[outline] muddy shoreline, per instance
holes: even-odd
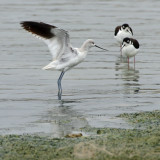
[[[124,118],[128,123],[134,127],[134,129],[101,128],[83,128],[82,130],[85,132],[95,133],[89,136],[84,136],[76,138],[55,138],[26,135],[14,135],[0,136],[0,145],[1,143],[0,151],[1,159],[6,160],[12,159],[13,160],[27,160],[31,159],[38,160],[49,160],[53,159],[58,160],[70,160],[74,159],[78,160],[82,159],[103,160],[121,160],[125,159],[136,160],[155,160],[160,159],[160,120],[159,122],[160,115],[160,111],[155,111],[151,112],[146,112],[130,114],[123,114],[119,116]]]

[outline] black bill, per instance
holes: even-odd
[[[100,47],[96,45],[94,46],[103,50],[108,51],[108,50]]]

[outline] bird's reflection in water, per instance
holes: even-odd
[[[47,116],[46,114],[45,120],[47,117],[48,124],[49,122],[52,126],[52,133],[51,133],[53,137],[63,137],[67,135],[68,134],[75,132],[80,132],[80,128],[82,128],[89,125],[88,124],[88,123],[84,116],[77,112],[79,111],[74,110],[74,105],[76,108],[76,103],[80,103],[80,102],[72,100],[66,100],[68,101],[63,100],[61,101],[59,101],[59,105],[58,106],[54,106],[53,108],[49,110]]]
[[[115,69],[117,71],[116,73],[116,77],[117,77],[123,80],[124,82],[123,84],[124,88],[124,92],[122,93],[126,94],[126,95],[135,93],[135,94],[139,93],[140,88],[139,79],[140,78],[139,74],[139,70],[134,68],[136,67],[135,66],[133,67],[130,66],[128,69],[127,58],[125,57],[119,56],[121,57],[118,57],[115,64],[116,64]]]

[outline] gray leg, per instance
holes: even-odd
[[[62,79],[65,72],[63,71],[62,71],[59,78],[57,82],[58,84],[58,99],[61,100],[62,91],[61,82]]]

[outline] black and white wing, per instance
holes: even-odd
[[[117,36],[118,33],[121,28],[121,26],[117,26],[115,29],[115,31],[114,35]]]
[[[136,49],[139,49],[139,45],[140,46],[138,41],[136,39],[130,38],[131,41],[133,45]]]
[[[26,30],[31,33],[37,37],[41,39],[47,44],[49,49],[52,54],[53,60],[57,59],[66,58],[72,56],[73,56],[76,54],[76,50],[72,48],[70,44],[70,40],[68,32],[62,29],[60,29],[55,26],[51,25],[41,22],[23,21],[25,22],[21,22],[21,26]]]
[[[128,28],[130,29],[132,35],[133,37],[133,31],[131,27]]]

